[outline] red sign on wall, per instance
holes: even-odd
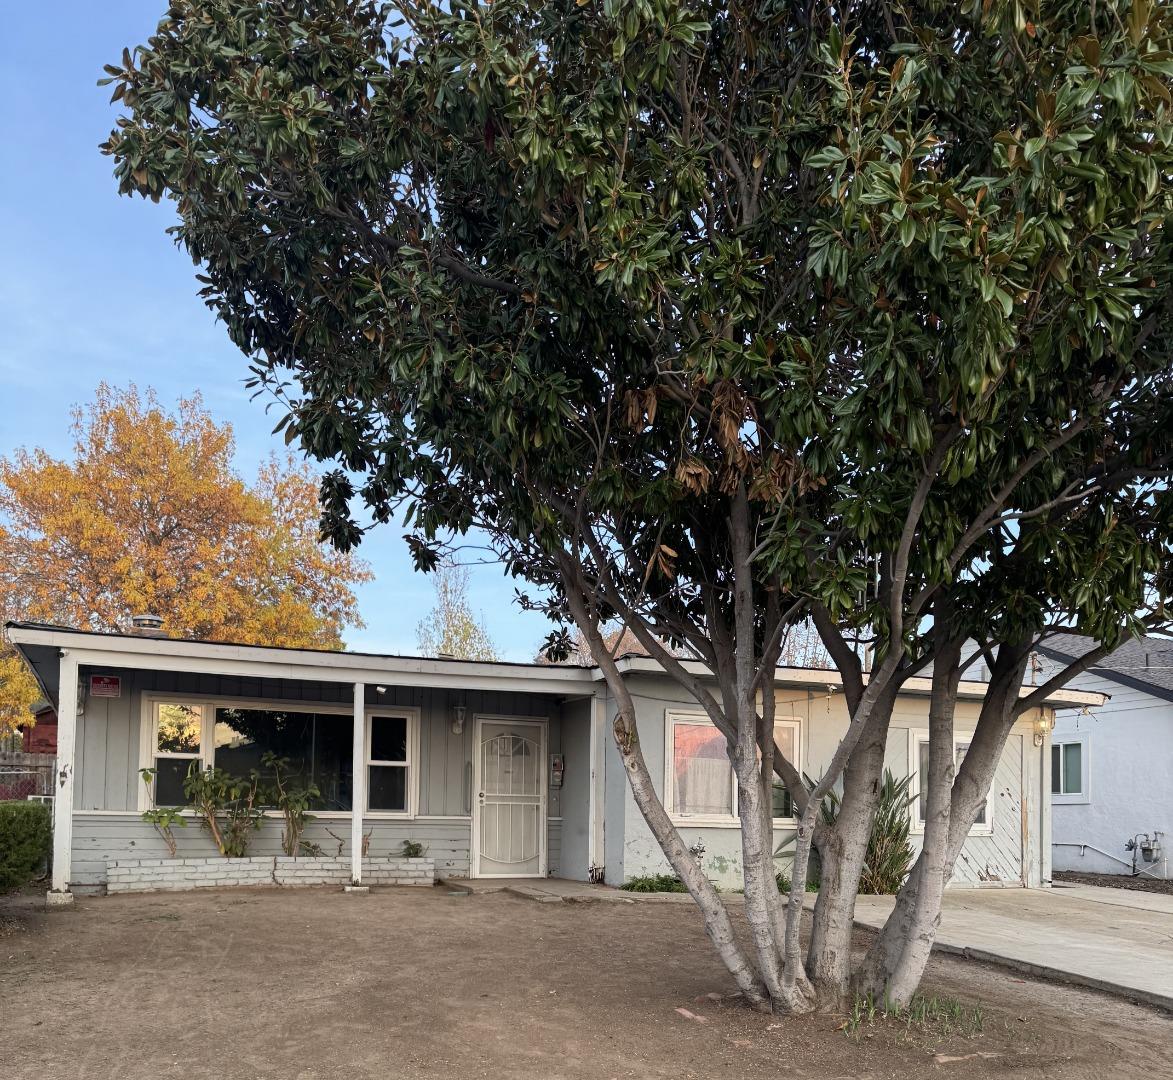
[[[90,675],[90,696],[98,698],[119,698],[121,694],[121,680],[119,676],[99,675]]]

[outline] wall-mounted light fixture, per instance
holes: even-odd
[[[1046,710],[1040,708],[1035,722],[1033,739],[1035,747],[1042,747],[1047,737],[1054,728],[1054,721],[1053,714],[1048,714]]]
[[[454,734],[461,734],[464,728],[466,713],[466,706],[462,703],[458,702],[452,706],[452,722],[451,729]]]

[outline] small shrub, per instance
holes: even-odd
[[[141,814],[143,822],[150,823],[166,844],[170,856],[174,858],[177,850],[177,840],[173,832],[175,826],[186,828],[187,822],[182,816],[181,809],[176,807],[160,807],[154,806]],[[153,799],[153,786],[156,770],[152,768],[142,768],[139,773]]]
[[[808,875],[805,887],[805,892],[812,893],[819,891],[819,877],[817,865],[814,859],[813,851],[808,871]],[[782,871],[777,871],[775,875],[778,890],[784,896],[789,894],[792,882],[788,875]]]
[[[307,824],[314,818],[308,811],[314,800],[319,797],[320,791],[315,785],[297,786],[290,782],[288,775],[289,759],[280,757],[270,751],[262,756],[262,764],[272,772],[273,786],[266,792],[267,800],[282,813],[284,824],[281,841],[283,850],[287,856],[296,857],[301,851],[302,844],[301,837]]]
[[[641,893],[655,893],[660,892],[683,893],[688,891],[679,876],[669,873],[652,875],[640,875],[631,878],[619,886],[622,890]]]
[[[28,801],[0,802],[0,892],[18,888],[33,880],[47,863],[50,852],[52,828],[49,805]]]
[[[248,779],[239,779],[221,769],[211,767],[201,771],[197,762],[193,762],[184,781],[184,794],[201,819],[201,825],[210,832],[222,856],[229,858],[243,858],[247,853],[251,832],[259,828],[262,820],[262,813],[258,806],[259,775],[254,770]]]
[[[426,849],[422,843],[409,839],[403,841],[402,848],[402,857],[410,859],[423,857]]]
[[[870,832],[863,870],[860,878],[859,893],[866,895],[890,895],[898,892],[909,872],[913,861],[913,851],[910,841],[911,820],[909,809],[914,800],[908,796],[912,776],[897,780],[889,770],[885,769],[877,808]],[[839,810],[839,797],[833,791],[822,804],[823,819],[829,824],[834,824]]]

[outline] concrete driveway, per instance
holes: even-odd
[[[1173,896],[1082,885],[1058,885],[1046,890],[1002,889],[953,889],[946,894],[938,941],[941,950],[999,963],[1025,972],[1107,991],[1173,1011]],[[857,906],[857,920],[868,926],[881,926],[892,908],[892,897],[860,896]]]

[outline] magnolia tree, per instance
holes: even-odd
[[[1125,638],[1168,625],[1173,428],[1169,363],[1171,14],[1152,3],[687,4],[671,0],[494,0],[493,4],[176,0],[154,37],[107,70],[126,112],[107,144],[122,191],[175,200],[178,240],[202,267],[205,298],[251,363],[254,384],[283,402],[285,437],[336,468],[323,483],[324,532],[343,549],[403,509],[418,566],[432,568],[452,540],[479,530],[564,631],[551,636],[554,654],[581,632],[616,702],[613,731],[639,810],[700,908],[711,940],[749,1002],[785,1013],[839,1005],[854,991],[907,1003],[924,971],[946,882],[985,796],[1011,725]],[[747,930],[740,932],[672,824],[643,759],[631,696],[602,637],[618,621],[700,705],[725,736],[738,787]],[[861,964],[852,966],[852,916],[895,698],[911,675],[932,671],[925,842],[888,923]],[[791,627],[812,624],[840,673],[851,720],[823,775],[808,779],[773,743],[774,673]],[[1097,648],[1040,687],[1022,687],[1031,650],[1064,627],[1095,637]],[[769,792],[775,775],[788,787],[799,815],[791,892],[776,888]],[[969,752],[955,769],[952,732],[959,681],[975,655],[991,673]],[[820,886],[806,951],[798,930],[812,846],[821,858]],[[819,811],[834,788],[841,803],[833,825]]]

